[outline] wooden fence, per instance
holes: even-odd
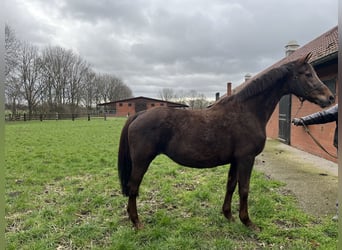
[[[25,121],[36,120],[40,121],[49,120],[71,120],[73,121],[77,119],[81,119],[90,121],[92,119],[102,119],[106,120],[107,116],[105,113],[94,113],[90,114],[84,113],[74,113],[76,114],[68,113],[54,113],[36,114],[32,114],[30,117],[28,114],[24,113],[22,114],[6,114],[5,117],[5,121]]]

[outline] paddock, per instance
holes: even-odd
[[[254,232],[248,229],[240,222],[229,223],[220,214],[229,165],[207,170],[192,169],[181,167],[164,156],[158,156],[153,162],[144,180],[141,196],[138,201],[145,226],[144,230],[135,233],[125,213],[126,199],[121,194],[116,165],[119,136],[126,118],[91,119],[75,119],[77,120],[11,122],[5,124],[6,200],[6,237],[8,249],[77,249],[154,249],[160,248],[179,249],[232,249],[281,248],[285,249],[302,248],[313,248],[332,249],[336,247],[337,237],[337,224],[331,221],[332,210],[323,216],[318,216],[303,210],[292,192],[287,192],[286,183],[272,178],[258,170],[258,165],[267,159],[260,158],[252,174],[251,182],[250,213],[261,227],[261,232]],[[235,194],[232,205],[234,210],[238,210],[238,199]],[[277,150],[272,161],[282,159]],[[325,181],[333,176],[319,175]],[[160,178],[167,179],[161,185]],[[269,150],[267,142],[265,150]]]

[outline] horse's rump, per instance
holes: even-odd
[[[121,133],[119,148],[118,157],[118,172],[121,185],[122,192],[124,195],[129,196],[129,192],[128,183],[131,173],[132,169],[132,160],[130,154],[129,144],[128,139],[128,133],[129,125],[138,117],[139,113],[135,115],[130,117],[129,117],[124,126]]]

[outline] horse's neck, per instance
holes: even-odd
[[[288,84],[283,76],[277,80],[271,85],[267,88],[257,93],[250,95],[246,96],[246,92],[243,93],[244,90],[242,90],[231,97],[227,97],[220,102],[216,105],[212,107],[212,110],[228,110],[232,112],[245,112],[254,113],[256,117],[262,124],[266,125],[283,95],[289,94],[289,90],[287,88]],[[229,116],[226,117],[229,119]]]
[[[282,97],[289,92],[289,88],[288,90],[290,75],[292,71],[290,66],[284,66],[276,69],[272,69],[258,77],[253,80],[237,93],[237,98],[241,103],[241,105],[255,114],[257,119],[266,124],[270,118],[276,106]]]
[[[287,91],[281,88],[278,87],[281,86],[285,86],[282,84],[274,84],[274,86],[266,91],[262,92],[258,95],[253,98],[250,99],[249,105],[251,109],[256,109],[260,112],[257,112],[259,118],[266,123],[268,122],[276,107],[282,97],[287,94]]]

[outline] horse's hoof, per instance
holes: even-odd
[[[138,222],[134,224],[134,228],[137,230],[140,230],[144,228],[144,225],[142,223]]]
[[[227,219],[230,223],[235,222],[235,218],[232,216],[228,216],[230,217],[226,217]]]
[[[255,225],[255,224],[251,222],[247,225],[246,225],[248,228],[255,232],[261,232],[261,228]]]
[[[222,212],[225,218],[230,222],[234,222],[235,220],[235,218],[233,217],[231,212],[227,212],[223,210]]]
[[[242,223],[251,230],[256,232],[260,232],[261,230],[261,228],[255,225],[249,218],[245,219],[241,219],[240,217]]]

